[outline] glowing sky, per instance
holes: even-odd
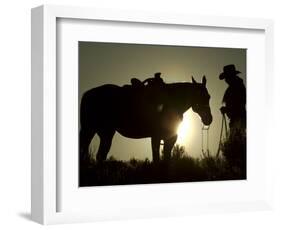
[[[166,83],[191,81],[191,76],[201,83],[202,76],[206,74],[208,91],[211,96],[210,105],[213,117],[213,121],[209,131],[209,146],[211,153],[215,154],[218,148],[221,120],[221,115],[219,110],[224,92],[227,87],[226,83],[218,78],[223,69],[223,66],[230,64],[235,64],[237,69],[242,72],[239,76],[244,80],[246,86],[246,49],[195,47],[171,46],[105,43],[85,42],[79,42],[79,103],[84,92],[92,88],[108,83],[119,85],[129,84],[132,77],[136,77],[142,80],[152,76],[156,72],[162,72],[162,77]],[[131,158],[143,159],[152,157],[150,138],[140,139],[131,139],[123,137],[116,132],[113,141],[111,149],[108,156],[113,155],[116,159],[127,160]],[[190,155],[198,157],[201,153],[201,130],[202,124],[199,116],[190,109],[184,115],[184,120],[181,128],[187,130],[186,135],[182,130],[178,143],[185,146],[186,150]],[[98,147],[98,139],[96,136],[92,142],[91,148],[96,151]]]

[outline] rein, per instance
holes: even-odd
[[[223,130],[225,129],[225,134],[226,138],[228,136],[228,132],[226,118],[225,114],[222,114],[222,120],[221,127],[220,138],[219,142],[218,149],[216,157],[219,157],[220,152],[222,143]]]

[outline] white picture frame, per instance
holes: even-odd
[[[236,29],[261,31],[264,35],[264,70],[263,79],[266,84],[262,86],[264,90],[263,96],[268,108],[273,108],[274,100],[272,91],[274,82],[273,75],[273,21],[264,19],[257,19],[182,15],[166,14],[154,12],[139,12],[107,10],[73,7],[45,5],[32,9],[32,131],[32,163],[31,214],[33,220],[42,224],[49,224],[104,220],[114,219],[180,215],[199,213],[254,210],[263,210],[272,208],[272,170],[270,166],[272,159],[270,152],[270,141],[269,134],[273,125],[268,118],[263,130],[266,135],[264,143],[259,143],[266,152],[263,178],[259,184],[264,188],[263,192],[258,194],[255,200],[248,200],[247,195],[243,200],[243,194],[235,200],[222,199],[218,200],[207,197],[204,201],[191,203],[185,202],[179,203],[174,199],[160,206],[160,202],[152,203],[152,206],[141,206],[141,204],[134,205],[130,201],[125,201],[124,208],[114,206],[109,204],[106,209],[99,204],[94,208],[88,208],[83,211],[70,211],[58,210],[58,201],[61,197],[58,191],[61,182],[58,178],[59,167],[56,153],[58,149],[57,136],[57,117],[58,109],[57,96],[60,91],[57,82],[57,25],[58,19],[87,20],[102,21],[107,23],[116,22],[142,23],[165,27],[190,26],[203,28],[218,28],[228,30]],[[158,185],[121,187],[114,188],[108,187],[98,191],[101,201],[106,195],[115,194],[123,195],[127,193],[138,195],[147,191],[157,193],[164,189],[168,191],[162,196],[174,194],[178,191],[187,189],[185,184]],[[209,183],[204,185],[204,190],[209,187],[211,191],[216,192],[219,188],[212,189],[213,185]],[[247,182],[240,182],[239,186],[244,186]],[[266,110],[262,115],[267,117]],[[197,184],[197,189],[203,186]],[[191,192],[193,185],[189,185]],[[219,189],[224,189],[224,184]],[[107,209],[112,206],[112,210]]]

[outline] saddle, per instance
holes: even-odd
[[[123,86],[125,95],[124,96],[131,99],[131,106],[135,106],[139,107],[140,111],[146,111],[153,116],[157,115],[158,117],[163,110],[164,105],[164,101],[163,97],[164,91],[163,87],[165,84],[163,80],[160,76],[160,73],[156,73],[154,77],[155,78],[149,78],[143,81],[140,80],[136,78],[132,78],[131,81],[131,85],[125,85]]]
[[[133,78],[131,79],[131,83],[132,87],[138,88],[147,87],[160,87],[164,85],[165,84],[162,78],[161,79],[161,74],[162,73],[159,72],[155,73],[153,78],[148,78],[142,82],[142,81],[137,78]]]

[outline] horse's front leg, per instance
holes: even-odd
[[[170,160],[171,156],[171,152],[173,147],[177,140],[177,135],[174,136],[170,138],[165,140],[164,143],[164,147],[163,152],[164,156],[164,160]]]
[[[160,138],[154,137],[152,137],[151,140],[152,149],[153,157],[153,162],[159,162],[159,158],[160,142],[161,141]]]

